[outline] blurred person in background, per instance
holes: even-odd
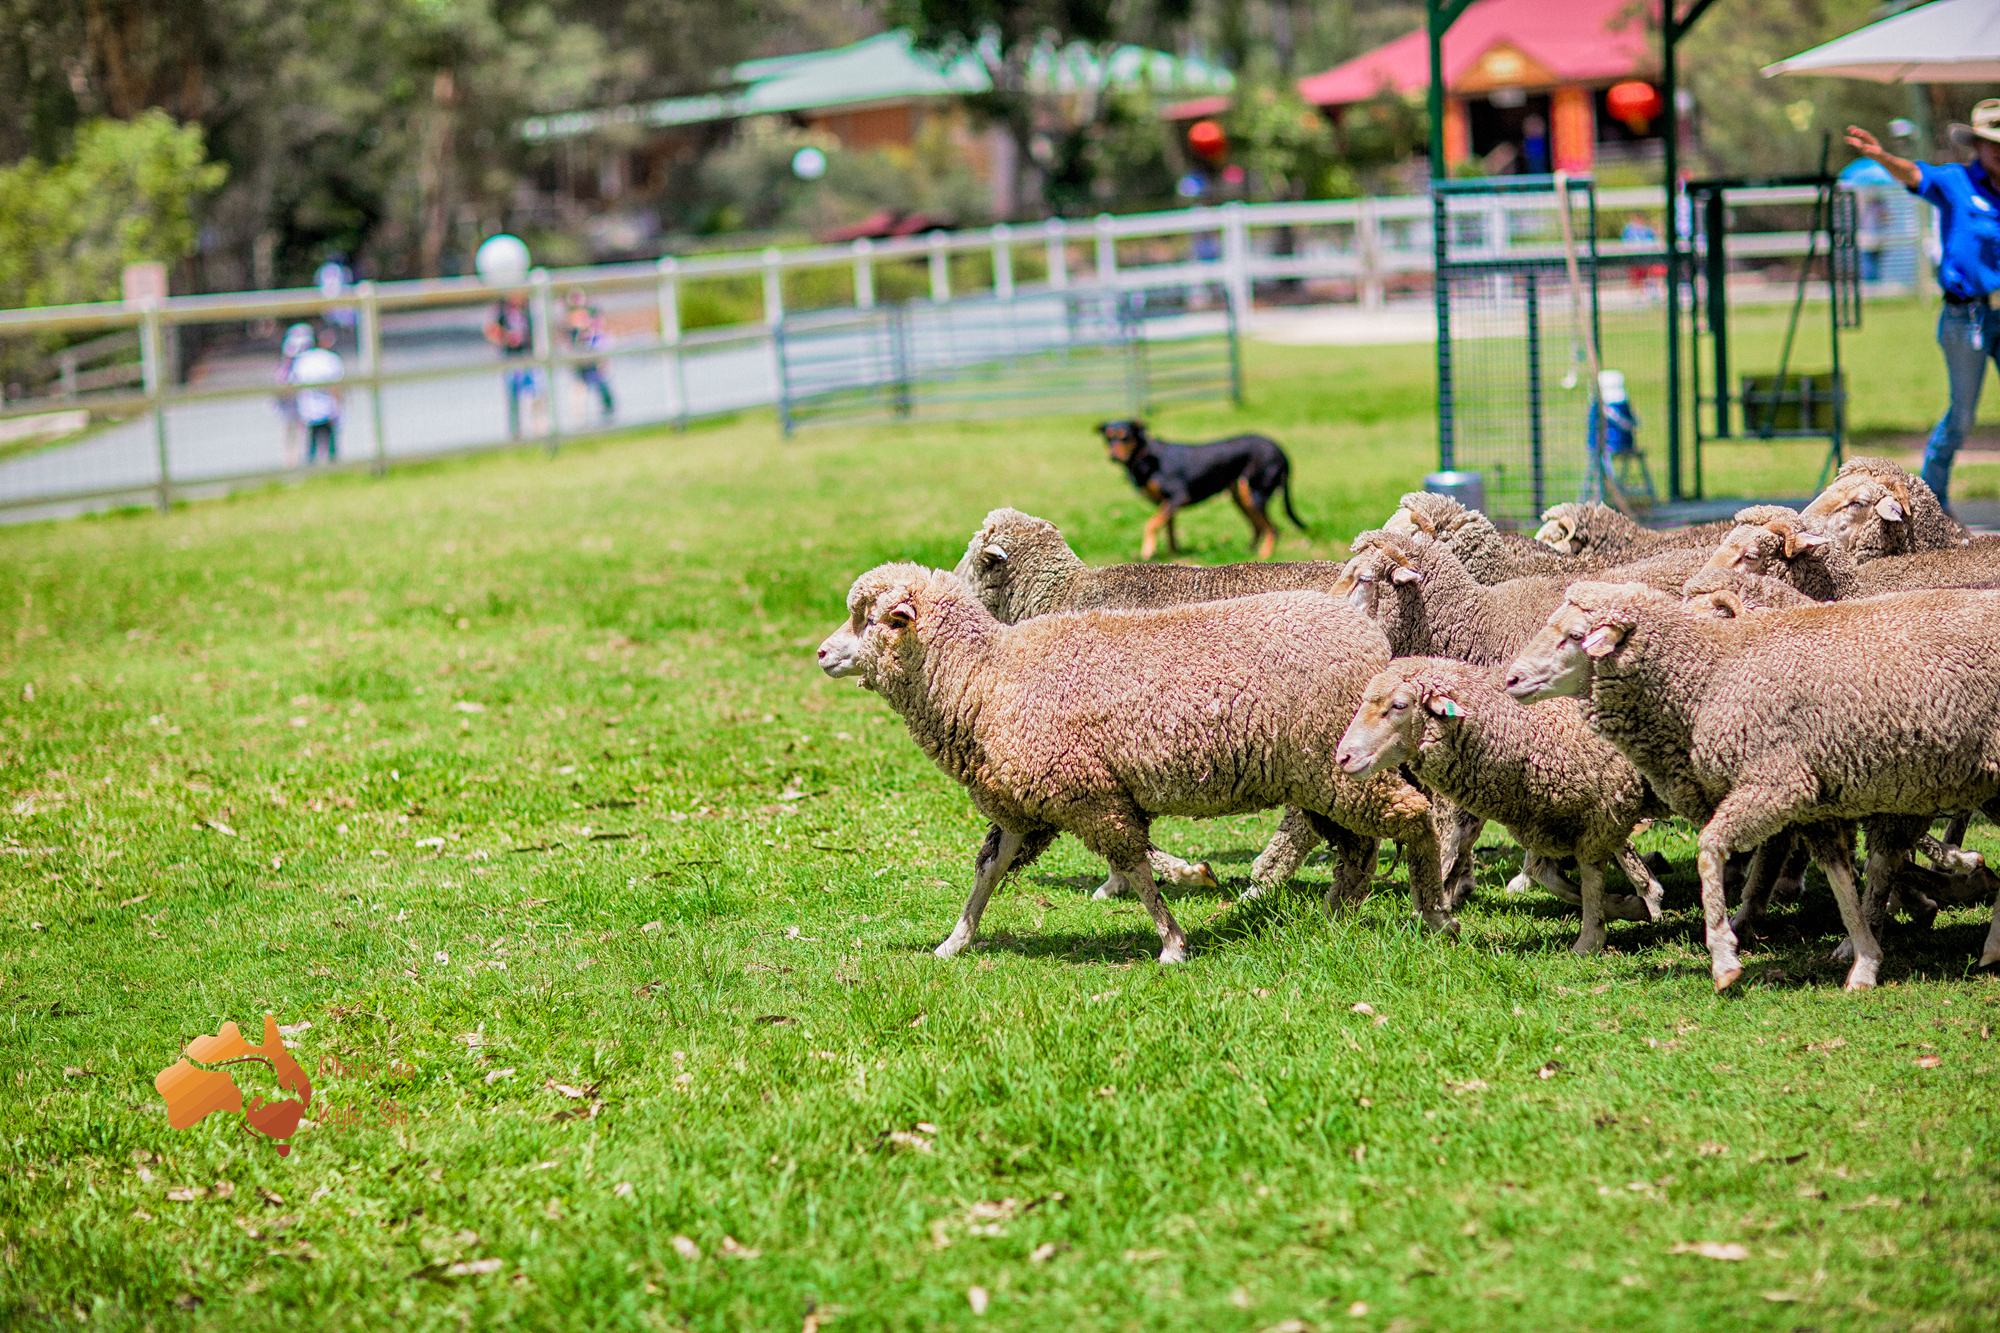
[[[337,336],[335,330],[328,326],[320,331],[316,345],[300,353],[292,362],[288,381],[297,388],[295,409],[307,436],[305,464],[311,465],[323,444],[328,464],[336,461],[338,429],[342,404],[340,391],[337,386],[344,377],[344,364],[332,348]]]
[[[346,294],[353,284],[353,274],[347,265],[343,252],[331,252],[316,272],[315,281],[325,299],[334,300]],[[325,319],[337,329],[352,333],[356,324],[356,312],[353,306],[330,307],[325,313]]]
[[[565,326],[572,354],[596,350],[607,345],[608,341],[601,313],[587,303],[586,294],[580,289],[571,289],[566,298]],[[615,414],[613,395],[600,362],[577,362],[574,367],[579,380],[586,390],[594,390],[601,400],[604,421],[609,421]]]
[[[1953,460],[1975,418],[1988,359],[2000,361],[2000,316],[1991,305],[1992,292],[2000,289],[2000,97],[1977,102],[1968,125],[1951,126],[1952,143],[1974,152],[1972,163],[1928,164],[1890,155],[1871,132],[1854,125],[1846,128],[1846,145],[1882,166],[1891,176],[1936,209],[1941,254],[1935,269],[1945,300],[1936,335],[1946,362],[1951,403],[1929,437],[1920,474],[1949,512],[1947,492]]]
[[[280,387],[274,402],[283,423],[283,466],[288,469],[297,468],[301,462],[305,428],[299,417],[291,373],[298,356],[312,348],[316,342],[311,327],[304,323],[297,323],[287,329],[282,340],[280,354],[274,374],[275,383]]]
[[[525,294],[510,294],[500,301],[484,329],[485,338],[500,350],[503,360],[520,359],[524,364],[534,351],[533,325]],[[505,382],[508,398],[508,426],[510,439],[521,437],[521,399],[525,394],[530,400],[534,433],[543,433],[540,421],[544,408],[539,376],[532,365],[522,364],[505,372]]]

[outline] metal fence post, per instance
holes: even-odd
[[[1098,283],[1108,288],[1116,284],[1117,278],[1117,265],[1115,243],[1113,232],[1114,219],[1109,213],[1100,213],[1095,220],[1096,244],[1096,275]]]
[[[1226,290],[1239,326],[1247,325],[1252,297],[1252,289],[1249,268],[1249,248],[1248,221],[1245,205],[1239,201],[1232,201],[1222,206],[1223,259]]]
[[[1055,290],[1068,287],[1066,228],[1062,218],[1052,217],[1045,223],[1045,241],[1048,285]]]
[[[361,300],[359,337],[363,372],[369,390],[374,441],[374,474],[380,476],[386,472],[386,444],[381,373],[380,311],[375,283],[370,280],[359,283],[356,290]]]
[[[675,258],[668,256],[659,260],[656,298],[661,340],[666,358],[674,422],[677,429],[684,429],[689,417],[685,377],[685,369],[680,350],[681,328],[678,307],[678,264]]]
[[[1011,245],[1011,229],[1005,222],[994,226],[991,231],[994,294],[998,299],[1009,300],[1014,297],[1014,280]]]
[[[781,251],[774,247],[768,247],[763,252],[763,281],[764,323],[773,329],[781,322],[784,313],[782,287]]]
[[[1360,302],[1364,309],[1379,309],[1384,303],[1384,288],[1381,266],[1379,219],[1374,198],[1364,197],[1357,201],[1356,244],[1360,266]]]
[[[169,512],[171,504],[171,490],[168,437],[165,410],[165,381],[160,308],[158,298],[148,297],[141,302],[141,339],[143,384],[153,421],[158,463],[156,506],[161,513]]]
[[[948,254],[945,233],[939,230],[933,230],[928,234],[929,254],[929,276],[932,301],[938,303],[948,302],[951,296]]]
[[[553,457],[559,447],[561,434],[558,412],[559,395],[557,391],[554,331],[552,321],[551,279],[547,269],[537,268],[530,274],[533,321],[534,353],[541,367],[546,418],[545,430],[549,455]]]
[[[873,309],[876,302],[873,263],[872,258],[875,246],[871,239],[864,237],[853,241],[853,271],[856,308],[863,310]]]

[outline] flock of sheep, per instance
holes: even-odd
[[[1008,508],[989,513],[955,572],[885,563],[852,584],[848,619],[817,650],[822,669],[878,693],[992,824],[976,860],[973,890],[940,958],[968,947],[993,888],[1067,831],[1110,865],[1100,898],[1136,892],[1160,932],[1163,964],[1186,958],[1186,937],[1158,893],[1157,880],[1215,886],[1213,874],[1152,847],[1154,816],[1216,816],[1285,807],[1280,828],[1254,865],[1248,897],[1282,886],[1323,839],[1339,856],[1327,910],[1367,893],[1383,837],[1402,845],[1416,914],[1443,932],[1474,885],[1472,848],[1487,821],[1500,823],[1525,850],[1523,876],[1581,908],[1580,954],[1603,947],[1607,920],[1657,920],[1662,887],[1629,840],[1642,821],[1677,814],[1698,827],[1701,894],[1715,988],[1738,979],[1737,938],[1774,900],[1798,893],[1808,857],[1821,866],[1847,928],[1848,990],[1874,986],[1891,911],[1927,926],[1941,905],[1996,896],[2000,880],[1958,844],[1971,811],[2000,819],[2000,539],[1968,535],[1921,481],[1885,459],[1855,458],[1804,511],[1756,505],[1727,523],[1656,533],[1601,505],[1556,505],[1534,539],[1501,532],[1482,514],[1436,494],[1410,493],[1383,528],[1356,536],[1347,562],[1087,568],[1051,524]],[[1980,962],[2000,962],[2000,900]],[[1866,830],[1865,886],[1855,884],[1855,831]],[[1606,892],[1614,862],[1634,892]],[[1732,880],[1741,892],[1733,918],[1724,896]]]

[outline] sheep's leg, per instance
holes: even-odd
[[[1454,911],[1468,899],[1476,887],[1476,861],[1474,850],[1484,828],[1485,819],[1456,806],[1441,844],[1441,860],[1444,867],[1444,905],[1447,911]],[[1434,808],[1443,806],[1443,802],[1434,802]]]
[[[2000,962],[2000,895],[1996,895],[1989,932],[1985,941],[1979,965],[1984,968]]]
[[[1185,935],[1158,892],[1148,860],[1141,859],[1136,862],[1114,867],[1115,873],[1121,874],[1130,881],[1155,924],[1163,946],[1158,960],[1162,965],[1182,963],[1187,957],[1187,943]]]
[[[1833,891],[1853,946],[1853,960],[1843,987],[1850,991],[1872,989],[1876,986],[1882,954],[1879,943],[1869,924],[1864,906],[1855,884],[1853,856],[1853,824],[1814,825],[1806,835]]]
[[[1240,896],[1240,901],[1253,900],[1287,883],[1303,864],[1307,856],[1324,840],[1307,815],[1297,807],[1287,806],[1279,827],[1253,865],[1250,886]]]
[[[1628,841],[1616,854],[1619,865],[1638,894],[1648,920],[1657,922],[1661,916],[1664,888]]]
[[[948,938],[935,949],[938,958],[951,958],[963,951],[973,940],[980,919],[993,890],[1011,867],[1025,840],[1023,836],[994,825],[990,829],[975,862],[974,884],[957,925]]]
[[[1334,880],[1322,899],[1322,913],[1330,920],[1340,908],[1356,904],[1366,898],[1379,861],[1380,840],[1334,825],[1329,831],[1329,841],[1337,853],[1339,861]]]
[[[1582,888],[1582,927],[1572,950],[1579,955],[1588,955],[1601,951],[1606,941],[1604,922],[1604,865],[1580,857],[1579,870]]]
[[[1573,906],[1583,906],[1583,898],[1579,887],[1562,874],[1559,859],[1529,852],[1524,862],[1523,872],[1558,898]]]
[[[1776,894],[1785,869],[1789,866],[1795,853],[1803,850],[1804,844],[1789,830],[1784,830],[1761,843],[1751,855],[1743,877],[1738,912],[1732,917],[1731,924],[1739,939],[1765,923],[1769,904]]]
[[[1209,862],[1192,863],[1155,848],[1148,853],[1149,862],[1154,870],[1156,881],[1182,887],[1215,889],[1221,886]],[[1132,891],[1129,883],[1114,870],[1093,894],[1093,900],[1107,900],[1122,897]]]

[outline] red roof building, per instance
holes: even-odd
[[[1658,116],[1618,118],[1607,105],[1607,89],[1628,81],[1650,82],[1658,70],[1658,33],[1631,0],[1476,0],[1446,33],[1441,48],[1447,95],[1444,140],[1448,168],[1478,156],[1494,171],[1591,171],[1601,146],[1658,138]],[[1428,35],[1422,29],[1327,71],[1299,80],[1298,91],[1309,101],[1333,111],[1387,93],[1405,96],[1422,93],[1429,84]]]

